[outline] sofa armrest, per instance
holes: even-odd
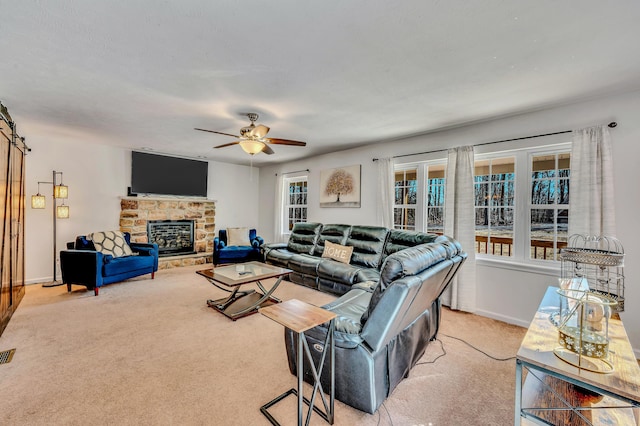
[[[63,282],[69,284],[73,283],[86,285],[91,288],[102,286],[102,267],[104,263],[104,256],[101,252],[86,250],[64,250],[60,252],[60,260]]]
[[[369,281],[360,282],[353,285],[351,289],[357,289],[364,290],[370,293],[372,293],[379,282],[377,281],[373,281],[369,280]]]
[[[154,271],[158,271],[158,263],[159,249],[157,243],[131,243],[130,246],[133,252],[139,255],[144,256],[154,256]]]
[[[256,236],[252,241],[251,239],[251,244],[253,248],[259,248],[264,244],[264,240],[262,237],[258,236]]]
[[[264,249],[269,250],[279,249],[283,249],[287,248],[287,244],[289,243],[283,242],[279,243],[271,243],[263,244]]]
[[[153,243],[131,243],[130,246],[133,252],[140,255],[144,255],[153,256],[158,254],[158,248],[157,244]]]

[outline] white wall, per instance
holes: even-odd
[[[640,358],[640,286],[636,285],[640,278],[640,262],[636,261],[640,255],[640,227],[635,217],[640,210],[640,192],[637,187],[640,177],[640,168],[637,164],[640,152],[640,91],[619,94],[476,124],[450,130],[354,149],[261,169],[260,202],[262,209],[259,226],[266,241],[273,239],[275,174],[309,168],[308,220],[324,223],[376,224],[376,168],[372,158],[394,156],[480,143],[585,127],[617,121],[619,126],[612,131],[615,170],[617,235],[625,249],[625,311],[622,317],[636,354]],[[547,286],[555,284],[559,271],[532,271],[528,272],[483,265],[477,265],[477,301],[478,313],[520,325],[528,325]],[[358,209],[320,208],[318,200],[319,174],[321,169],[351,165],[362,164],[362,207]],[[572,135],[567,134],[530,140],[483,146],[476,149],[477,153],[568,141]],[[395,160],[401,162],[420,159],[444,158],[443,152],[426,155],[417,155]]]
[[[27,155],[26,172],[26,227],[25,236],[26,258],[26,283],[36,283],[50,281],[53,276],[53,232],[52,187],[49,183],[40,185],[40,192],[46,196],[47,207],[43,210],[30,209],[30,197],[38,191],[37,181],[52,181],[52,170],[62,171],[64,183],[69,186],[69,199],[65,201],[70,207],[70,219],[57,221],[57,251],[66,248],[66,242],[74,240],[76,235],[104,230],[119,229],[120,198],[127,195],[131,174],[131,150],[89,143],[81,144],[60,142],[52,143],[33,139],[27,142],[32,151]],[[256,201],[259,189],[259,169],[210,161],[209,166],[208,198],[216,201],[216,230],[232,226],[257,227],[259,214]],[[57,278],[62,278],[58,267]]]

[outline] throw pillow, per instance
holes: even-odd
[[[243,228],[227,228],[227,246],[251,246],[251,243],[249,239],[249,229],[245,227]]]
[[[353,251],[353,246],[345,246],[338,244],[333,243],[329,241],[325,241],[324,249],[322,255],[323,258],[330,258],[337,261],[344,263],[349,264]]]
[[[124,234],[120,231],[106,231],[104,232],[97,232],[88,235],[87,238],[93,242],[96,250],[101,252],[106,255],[109,254],[115,257],[129,256],[134,254],[125,239]]]

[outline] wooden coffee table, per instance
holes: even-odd
[[[224,291],[230,293],[227,297],[215,300],[211,299],[207,300],[208,306],[223,314],[234,321],[239,318],[256,313],[259,308],[282,302],[278,298],[271,296],[282,280],[291,270],[258,262],[249,262],[212,268],[196,271],[196,273],[206,278],[211,284]],[[260,281],[271,278],[278,278],[268,291]],[[241,286],[255,283],[260,291],[252,289],[246,290],[240,290]]]

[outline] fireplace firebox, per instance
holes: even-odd
[[[159,257],[180,255],[195,254],[194,245],[194,220],[150,220],[147,224],[147,235],[149,243],[157,243],[159,250]]]

